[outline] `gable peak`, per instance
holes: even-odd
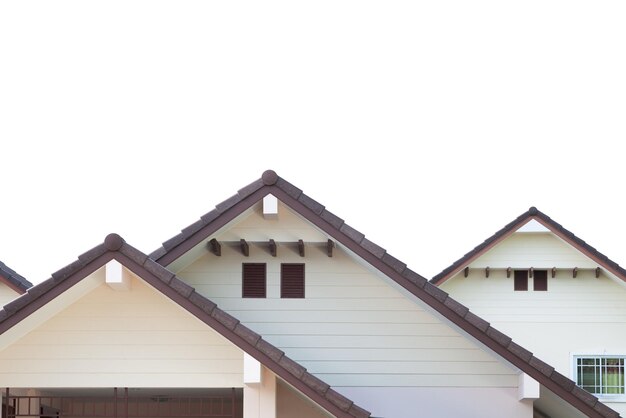
[[[104,241],[104,245],[106,249],[112,251],[116,251],[120,249],[124,243],[125,241],[119,234],[115,233],[111,233],[106,236]]]
[[[273,170],[269,169],[269,170],[264,171],[262,175],[262,180],[265,185],[273,185],[277,182],[278,178],[278,177],[277,173]]]

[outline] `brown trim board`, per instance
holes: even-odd
[[[33,287],[23,295],[5,306],[0,312],[0,334],[5,332],[111,260],[115,259],[164,295],[176,303],[264,365],[274,373],[331,414],[340,418],[365,418],[370,416],[369,412],[361,408],[316,377],[256,333],[243,325],[235,318],[220,309],[217,305],[195,291],[195,289],[178,278],[171,272],[151,259],[146,255],[128,244],[117,234],[110,234],[102,244],[89,251],[74,262],[53,274],[51,278]]]
[[[470,312],[468,308],[458,302],[420,275],[407,268],[406,264],[387,253],[383,248],[365,238],[363,234],[348,225],[340,218],[326,210],[324,206],[306,195],[299,189],[278,176],[269,169],[255,184],[264,184],[247,195],[241,192],[216,207],[222,212],[208,222],[198,226],[194,232],[185,239],[185,230],[175,238],[179,242],[168,249],[166,244],[160,249],[153,253],[157,262],[165,265],[170,263],[183,253],[175,249],[188,239],[193,240],[196,244],[207,238],[227,223],[218,219],[223,216],[227,219],[233,219],[258,201],[258,196],[270,193],[275,196],[285,204],[393,280],[480,342],[582,412],[591,417],[616,417],[620,415],[602,403],[593,395],[577,387],[573,381],[555,371],[553,367],[543,362],[527,350],[512,341],[512,339],[491,326],[488,322]],[[517,224],[524,221],[521,216],[511,224]],[[494,240],[499,238],[509,230],[496,235]],[[250,198],[254,194],[257,198]],[[173,239],[165,243],[171,243]]]

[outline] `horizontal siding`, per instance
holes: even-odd
[[[390,357],[394,359],[393,361],[403,361],[410,362],[414,360],[439,362],[446,361],[483,362],[493,361],[493,357],[479,349],[457,348],[389,348],[383,351],[377,348],[350,347],[348,348],[326,348],[322,351],[317,348],[290,348],[291,355],[303,362],[314,361],[323,361],[328,358],[338,361],[389,361]]]
[[[0,352],[0,384],[4,386],[49,387],[63,386],[96,387],[114,386],[119,387],[242,387],[243,359],[241,350],[184,310],[141,281],[133,278],[130,291],[115,291],[106,285],[101,285]]]
[[[208,252],[176,274],[184,280],[270,342],[333,386],[470,386],[483,387],[517,386],[517,374],[446,324],[408,299],[388,282],[356,262],[338,246],[330,258],[318,244],[305,243],[305,257],[299,256],[295,242],[303,237],[293,236],[293,243],[279,243],[277,257],[272,257],[262,243],[251,243],[249,257],[243,256],[237,244],[239,239],[253,240],[240,225],[220,237],[237,241],[232,243],[222,241],[222,255],[218,257]],[[241,263],[267,263],[267,299],[241,298]],[[305,263],[305,299],[280,299],[280,263]],[[247,227],[270,238],[278,230],[282,231],[283,212],[277,221],[266,221],[258,217],[247,223]],[[293,227],[294,219],[289,218],[287,227]]]
[[[399,360],[382,362],[378,361],[346,361],[339,363],[335,361],[302,361],[302,365],[306,367],[309,371],[315,374],[344,374],[353,373],[356,367],[360,374],[385,375],[391,374],[398,375],[453,375],[457,376],[466,375],[510,375],[509,371],[503,369],[498,361],[477,362],[455,361],[450,361],[447,359],[438,362],[425,360],[421,361],[403,361]]]
[[[493,272],[488,279],[481,271],[472,271],[466,279],[462,273],[444,283],[441,288],[468,307],[474,312],[489,321],[493,326],[512,337],[515,341],[531,351],[565,375],[572,377],[572,355],[577,353],[596,354],[626,354],[626,288],[602,274],[598,279],[593,271],[580,271],[575,279],[570,272],[559,272],[555,279],[548,275],[548,290],[544,292],[532,291],[532,279],[529,279],[529,291],[513,291],[513,278],[506,278],[505,272]]]
[[[176,375],[165,373],[137,374],[122,374],[100,373],[94,377],[82,372],[77,374],[63,373],[49,373],[15,374],[8,376],[0,373],[0,381],[7,387],[30,387],[35,386],[48,388],[65,387],[164,387],[170,388],[233,387],[242,387],[242,374],[226,375],[192,374],[184,374]]]
[[[518,378],[514,375],[483,375],[473,373],[464,375],[458,374],[454,375],[436,374],[364,374],[360,375],[344,374],[316,374],[317,377],[327,382],[333,382],[332,385],[338,387],[354,386],[354,380],[359,381],[357,386],[364,387],[370,386],[375,387],[455,387],[474,388],[478,387],[517,388],[518,384]]]
[[[542,267],[558,267],[569,268],[573,267],[586,268],[595,268],[596,264],[577,250],[551,233],[515,233],[509,237],[471,263],[469,267],[481,267],[504,268],[511,267],[515,268]]]

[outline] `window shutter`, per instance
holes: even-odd
[[[242,296],[245,298],[266,298],[266,264],[262,263],[244,263],[242,270]]]
[[[548,283],[548,279],[547,270],[535,270],[535,271],[533,275],[533,285],[534,291],[547,291]]]
[[[514,290],[517,291],[524,291],[528,290],[528,271],[526,270],[515,270],[514,273]]]
[[[305,293],[304,268],[304,264],[281,264],[281,298],[305,298]]]

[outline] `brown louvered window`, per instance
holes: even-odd
[[[266,298],[266,263],[243,263],[242,268],[242,297],[247,298]]]
[[[305,264],[281,264],[281,298],[305,298]]]
[[[533,274],[533,287],[534,291],[547,291],[548,283],[548,277],[547,270],[535,270]]]
[[[517,291],[527,291],[528,289],[528,271],[526,270],[515,270],[514,273],[514,290]]]

